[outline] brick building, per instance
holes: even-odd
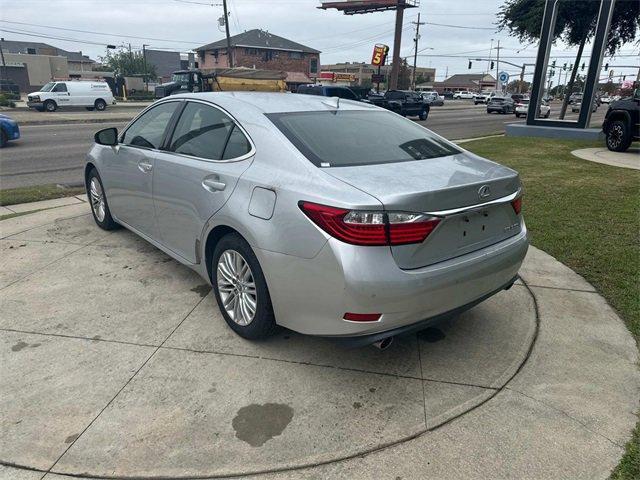
[[[312,83],[318,75],[320,70],[320,51],[259,29],[254,29],[231,37],[231,54],[233,59],[234,67],[243,67],[270,70],[283,71],[287,73],[287,83],[293,90],[298,84]],[[229,61],[226,38],[218,41],[196,48],[198,67],[204,69],[229,68]]]
[[[468,90],[474,92],[478,92],[484,90],[491,90],[496,88],[496,80],[491,74],[454,74],[445,80],[440,82],[434,82],[433,86],[436,91],[441,94],[448,91],[453,92],[461,90]]]
[[[322,65],[322,71],[328,71],[338,73],[343,73],[354,74],[357,85],[370,84],[372,75],[376,73],[378,68],[363,62],[347,62],[342,63]],[[434,82],[436,71],[434,68],[420,67],[416,67],[416,78],[426,82]],[[381,74],[388,78],[391,70],[391,65],[386,65],[381,68]],[[413,69],[413,66],[409,66],[410,73]]]

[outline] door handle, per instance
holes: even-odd
[[[144,161],[140,161],[138,164],[138,169],[144,173],[148,173],[151,172],[153,167],[151,163]]]
[[[202,183],[203,187],[207,190],[213,192],[218,191],[222,191],[226,188],[226,184],[222,182],[211,179],[205,179]]]

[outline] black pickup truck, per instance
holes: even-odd
[[[413,91],[395,90],[389,90],[382,96],[378,96],[370,95],[368,99],[370,103],[390,110],[403,116],[417,116],[422,120],[426,120],[428,116],[430,108],[427,102],[423,99],[421,95]]]
[[[626,151],[630,146],[633,141],[640,140],[640,82],[634,82],[634,92],[632,97],[628,97],[611,103],[606,113],[603,125],[603,131],[606,137],[606,144],[609,150],[613,151],[622,152]]]

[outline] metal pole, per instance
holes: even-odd
[[[397,89],[400,64],[400,54],[402,31],[404,8],[405,0],[399,0],[396,12],[396,18],[394,40],[393,54],[391,71],[388,85],[388,89],[391,90]]]
[[[499,77],[498,79],[499,73],[500,53],[500,48],[501,50],[500,44],[500,40],[498,40],[496,49],[497,53],[496,70],[496,91],[501,90],[499,91],[503,90],[498,88],[500,84]]]
[[[226,36],[227,46],[227,54],[229,66],[230,68],[234,68],[234,64],[231,46],[230,31],[229,26],[228,15],[227,4],[227,0],[223,0],[223,5],[225,25]]]
[[[414,57],[413,69],[412,76],[411,89],[415,91],[416,86],[415,79],[416,81],[417,58],[418,51],[419,31],[420,25],[424,25],[424,22],[420,22],[420,18],[421,14],[419,12],[418,15],[417,22],[413,22],[416,26],[416,35],[414,40],[415,44]]]
[[[149,91],[148,84],[148,71],[146,55],[146,48],[147,44],[142,44],[143,52],[144,71],[145,77],[145,89],[147,93]]]
[[[4,40],[4,38],[0,38],[0,58],[1,56],[3,74],[2,77],[6,79],[7,78],[6,71],[6,65],[4,55],[2,48],[2,43]]]
[[[520,76],[520,82],[518,90],[518,93],[522,93],[523,85],[524,81],[525,65],[526,64],[523,64]]]

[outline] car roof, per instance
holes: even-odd
[[[173,95],[165,99],[172,99],[181,98],[207,101],[215,104],[235,115],[249,115],[259,113],[265,114],[274,113],[332,110],[336,110],[336,100],[332,97],[286,93],[258,92],[203,92],[196,93]],[[378,107],[366,103],[340,99],[338,104],[340,110],[363,110],[378,109]]]

